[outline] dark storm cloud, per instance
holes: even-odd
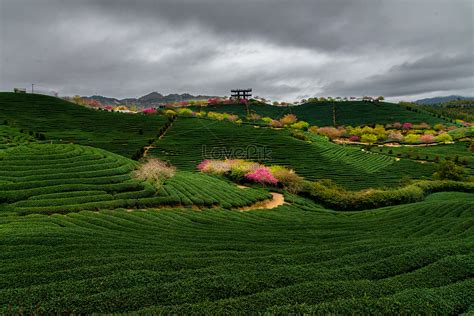
[[[430,91],[447,91],[461,89],[468,89],[474,87],[474,57],[471,55],[460,55],[449,57],[442,56],[435,54],[420,59],[413,62],[407,62],[393,67],[383,74],[374,75],[356,82],[334,81],[323,88],[323,94],[338,94],[343,96],[358,95],[362,94],[367,95],[375,95],[379,94],[390,97],[395,96],[403,96],[414,95]]]
[[[365,0],[352,1],[332,0],[242,0],[238,1],[208,0],[195,1],[171,0],[142,0],[136,1],[114,0],[79,1],[65,0],[0,0],[0,89],[9,90],[14,86],[25,86],[33,82],[41,86],[59,90],[61,94],[102,94],[119,97],[142,95],[152,90],[163,92],[186,92],[225,95],[231,87],[253,87],[258,95],[279,98],[291,98],[304,95],[370,95],[405,96],[443,91],[465,91],[473,88],[473,3],[468,0],[443,1]]]

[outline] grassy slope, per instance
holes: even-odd
[[[84,108],[57,98],[41,95],[7,93],[3,92],[0,95],[0,124],[7,120],[9,125],[29,131],[45,133],[47,140],[70,142],[102,148],[125,156],[129,158],[138,150],[147,144],[148,140],[155,138],[160,128],[167,121],[164,117],[155,115],[151,116],[122,114],[123,113],[112,113]]]
[[[346,149],[342,146],[330,143],[321,138],[312,144],[291,137],[287,131],[277,131],[265,128],[257,129],[247,125],[238,126],[231,123],[190,118],[178,118],[164,138],[154,144],[157,148],[151,149],[150,154],[166,160],[185,170],[195,170],[197,163],[206,158],[223,159],[227,156],[232,157],[241,154],[244,150],[250,152],[250,158],[257,160],[262,159],[264,163],[285,165],[294,169],[300,174],[310,180],[323,179],[332,179],[337,183],[351,189],[356,189],[397,185],[402,178],[408,176],[415,178],[432,175],[435,168],[431,165],[424,165],[404,159],[400,161],[381,155],[366,153],[362,153],[351,148]],[[261,154],[265,150],[268,156]]]
[[[242,213],[222,210],[197,211],[187,210],[137,211],[131,213],[119,210],[96,213],[86,212],[50,216],[0,217],[0,311],[5,313],[16,312],[28,313],[33,312],[121,312],[141,310],[145,313],[170,313],[245,314],[271,310],[284,312],[300,310],[339,313],[374,314],[389,313],[456,314],[466,311],[473,300],[474,237],[474,203],[472,196],[454,193],[433,194],[426,202],[355,213],[338,213],[320,209],[298,197],[298,205],[312,205],[311,211],[288,205],[272,210],[261,210]]]
[[[443,120],[435,117],[427,112],[413,112],[400,105],[391,103],[381,103],[377,104],[353,101],[349,102],[336,102],[336,124],[341,125],[353,125],[372,124],[377,123],[382,124],[398,122],[408,122],[417,123],[426,122],[430,124],[441,123],[447,123]],[[250,111],[254,111],[263,116],[268,116],[274,118],[279,118],[288,113],[293,113],[301,120],[308,121],[311,125],[324,126],[333,125],[333,103],[325,102],[327,103],[305,104],[294,107],[279,107],[267,105],[262,105],[250,106]],[[242,117],[246,117],[246,107],[243,105],[213,105],[202,108],[206,111],[226,112],[236,114]],[[198,106],[193,109],[197,110]]]

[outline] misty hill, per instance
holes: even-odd
[[[138,106],[143,106],[143,107],[174,102],[186,101],[193,100],[206,100],[210,98],[214,98],[218,96],[196,95],[192,95],[188,93],[178,94],[172,94],[164,95],[160,93],[155,91],[141,97],[137,98],[130,98],[120,99],[102,96],[98,95],[94,95],[89,97],[83,97],[84,99],[95,100],[100,102],[105,105],[128,104],[135,104]]]
[[[474,100],[474,97],[467,97],[455,95],[454,95],[449,96],[437,97],[421,99],[414,102],[418,104],[429,105],[443,103],[451,101],[460,100]]]

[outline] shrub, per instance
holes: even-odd
[[[451,141],[453,140],[452,138],[449,134],[445,133],[442,133],[435,137],[436,142],[443,143],[453,142]]]
[[[464,168],[451,161],[446,160],[441,162],[438,164],[438,168],[437,171],[432,175],[437,179],[444,180],[448,180],[461,181],[466,178],[466,174]]]
[[[166,116],[171,117],[176,115],[176,112],[172,110],[168,109],[169,110],[165,110],[164,113]]]
[[[238,115],[229,115],[227,118],[228,121],[232,122],[236,122],[238,119],[239,121],[239,119]]]
[[[264,123],[269,124],[273,121],[273,119],[269,117],[263,117],[262,120]]]
[[[253,121],[258,121],[261,117],[261,116],[255,113],[251,113],[247,118],[248,120]]]
[[[377,140],[377,136],[373,134],[363,134],[361,138],[361,141],[367,143],[372,144],[376,142]]]
[[[176,168],[165,162],[155,158],[150,158],[137,169],[133,172],[133,176],[137,179],[150,182],[158,189],[161,188],[165,180],[174,176]]]
[[[296,174],[293,170],[280,166],[271,166],[270,169],[271,172],[278,181],[282,184],[283,188],[289,192],[294,194],[298,193],[303,190],[304,184],[304,179]]]
[[[349,141],[355,142],[359,142],[360,141],[360,137],[357,135],[352,135],[349,137]]]
[[[310,133],[317,134],[318,132],[319,127],[317,126],[312,126],[308,128],[308,130]]]
[[[420,136],[420,142],[425,143],[434,143],[435,141],[435,136],[431,134],[427,134]]]
[[[397,142],[403,141],[403,135],[399,132],[392,132],[388,135],[388,139],[392,140],[393,141],[399,141]]]
[[[292,114],[285,114],[280,120],[281,124],[284,125],[289,125],[293,124],[297,122],[297,118],[296,115]]]
[[[292,130],[290,134],[291,134],[292,137],[305,141],[311,140],[309,138],[309,137],[302,132],[298,130]]]
[[[196,117],[201,118],[202,118],[206,117],[207,113],[204,111],[199,111],[201,112],[196,112]]]
[[[309,126],[309,123],[308,123],[304,121],[300,121],[291,125],[291,128],[301,130],[307,130]]]
[[[434,125],[434,126],[433,128],[438,131],[444,130],[445,128],[446,127],[442,124],[441,123]]]
[[[396,129],[401,129],[402,125],[400,122],[396,122],[391,126]]]
[[[177,115],[187,116],[191,116],[193,115],[193,111],[191,109],[185,108],[181,108],[183,109],[179,109],[177,113],[179,114]]]
[[[329,127],[322,127],[318,129],[318,134],[329,137],[330,139],[334,139],[340,137],[343,133],[343,131],[336,129],[338,128],[331,127],[327,126]]]
[[[272,120],[269,124],[269,126],[278,128],[283,126],[283,123],[282,125],[281,121],[276,120]]]
[[[405,142],[410,143],[415,143],[420,141],[420,136],[416,134],[410,134],[408,135],[404,138],[404,140]]]

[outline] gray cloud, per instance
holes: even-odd
[[[323,94],[339,94],[344,96],[364,94],[365,95],[375,95],[379,94],[390,97],[397,96],[406,96],[424,93],[431,91],[447,91],[459,89],[474,88],[474,56],[470,55],[442,56],[438,54],[434,54],[419,59],[413,62],[407,62],[391,67],[386,73],[373,75],[356,82],[335,81],[326,85],[323,89]]]
[[[31,83],[57,90],[62,94],[100,94],[118,97],[137,96],[156,90],[164,93],[183,92],[226,95],[230,88],[252,86],[258,95],[274,98],[290,99],[303,95],[361,95],[412,96],[440,91],[445,92],[474,89],[473,32],[473,3],[468,0],[414,0],[359,0],[355,1],[331,0],[242,0],[238,1],[208,0],[141,0],[137,1],[115,0],[0,0],[0,90],[9,90],[15,86],[27,86]]]

